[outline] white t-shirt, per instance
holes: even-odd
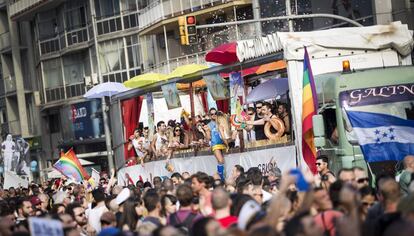
[[[101,205],[103,206],[98,206],[89,211],[88,223],[95,229],[97,234],[101,231],[101,224],[100,219],[103,213],[107,212],[108,210],[105,205]]]
[[[140,137],[139,139],[134,139],[132,140],[132,144],[138,157],[144,157],[144,152],[140,151],[143,150],[144,146],[143,145],[143,138]]]

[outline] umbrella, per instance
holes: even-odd
[[[246,103],[253,103],[255,102],[264,100],[274,98],[280,95],[284,95],[288,90],[289,89],[288,80],[287,78],[279,78],[277,79],[272,79],[260,84],[256,87],[247,95],[246,99]]]
[[[205,59],[206,61],[211,62],[219,63],[223,65],[231,64],[239,61],[237,55],[236,50],[237,52],[237,42],[233,42],[229,43],[226,43],[219,46],[213,49],[206,54]]]
[[[168,75],[167,74],[167,79],[169,79],[183,77],[186,75],[187,75],[200,71],[208,68],[209,67],[205,65],[195,64],[187,64],[189,65],[185,65],[178,67]]]
[[[104,82],[106,83],[99,84],[93,87],[82,96],[88,99],[97,98],[101,98],[105,96],[109,96],[109,97],[125,91],[128,90],[122,83],[112,82]]]
[[[128,80],[123,83],[127,88],[138,88],[142,87],[155,83],[159,81],[165,80],[167,76],[165,74],[153,73],[148,73],[140,75],[139,75],[132,78]]]

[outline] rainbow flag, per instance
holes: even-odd
[[[314,80],[312,72],[308,52],[305,46],[304,61],[303,81],[302,114],[302,149],[303,157],[308,166],[313,173],[316,174],[316,149],[314,143],[312,116],[317,113],[317,109],[318,103]]]
[[[54,164],[54,168],[58,170],[60,172],[67,177],[72,179],[75,181],[79,182],[90,179],[90,177],[80,163],[79,159],[77,157],[72,148],[68,151],[69,152],[63,153],[62,151],[60,159]]]

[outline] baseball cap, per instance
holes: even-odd
[[[116,198],[116,203],[119,205],[126,201],[129,198],[131,194],[129,189],[128,188],[124,188],[118,195]]]
[[[33,206],[41,204],[41,201],[38,196],[32,196],[30,200],[30,201]]]

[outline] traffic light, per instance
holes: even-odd
[[[180,16],[182,17],[178,17],[180,40],[181,45],[188,45],[197,44],[198,39],[197,36],[196,24],[196,20],[195,16]]]
[[[187,45],[190,45],[197,44],[198,40],[197,35],[196,24],[196,20],[195,16],[189,15],[191,16],[186,16],[186,20],[187,36]]]
[[[188,45],[187,40],[186,18],[182,16],[180,17],[178,17],[179,30],[180,40],[181,45]]]

